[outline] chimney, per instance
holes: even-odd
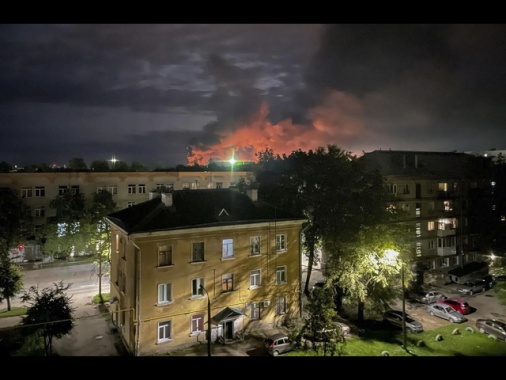
[[[168,207],[172,206],[173,202],[173,198],[172,193],[168,192],[170,193],[163,193],[161,194],[162,202]]]
[[[247,190],[247,194],[251,199],[251,200],[255,202],[258,201],[258,189],[249,189]]]

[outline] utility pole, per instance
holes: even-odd
[[[405,301],[405,296],[404,275],[404,262],[401,262],[401,279],[402,299],[402,315],[403,319],[402,324],[403,338],[403,347],[407,352],[407,339],[406,322]]]

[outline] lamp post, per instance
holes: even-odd
[[[407,349],[407,344],[406,327],[406,323],[405,302],[405,297],[404,276],[404,261],[403,263],[401,259],[401,280],[402,300],[402,315],[403,319],[402,323],[403,335],[403,347],[406,351]]]
[[[200,288],[206,293],[208,302],[207,301],[208,315],[208,328],[207,332],[208,350],[208,357],[211,357],[211,304],[209,295],[207,291],[203,286],[204,285],[200,285]]]

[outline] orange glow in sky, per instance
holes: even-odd
[[[257,162],[256,154],[270,148],[275,155],[288,155],[299,149],[305,151],[334,144],[341,148],[340,144],[344,143],[354,136],[364,132],[362,120],[363,107],[359,99],[341,92],[331,91],[328,95],[323,104],[310,110],[308,114],[312,121],[312,125],[301,125],[292,123],[289,118],[273,125],[268,119],[269,107],[265,102],[247,125],[237,125],[234,131],[219,136],[220,142],[205,149],[200,149],[195,146],[191,146],[191,153],[188,157],[188,163],[206,165],[210,159],[227,160],[233,155],[236,160]]]

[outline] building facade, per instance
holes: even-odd
[[[0,173],[0,187],[8,187],[15,191],[31,209],[35,227],[37,228],[46,223],[47,218],[55,215],[57,210],[50,208],[50,201],[66,191],[83,194],[90,207],[94,194],[101,190],[106,190],[110,192],[114,201],[119,209],[126,208],[147,200],[150,192],[163,188],[169,191],[187,189],[206,189],[227,188],[243,180],[247,183],[251,183],[254,177],[253,172],[229,171],[174,172],[170,171],[158,172],[66,172],[49,172],[27,173],[20,172],[10,173]],[[39,245],[35,244],[28,244],[22,248],[22,252],[18,249],[13,250],[13,255],[20,258],[25,257],[30,260],[42,258]]]
[[[479,235],[472,219],[476,212],[476,192],[482,199],[491,193],[491,183],[488,174],[488,165],[484,158],[462,153],[402,151],[374,151],[364,154],[364,159],[378,168],[385,178],[392,197],[392,205],[402,212],[402,218],[399,222],[404,224],[412,236],[411,253],[412,268],[418,273],[418,283],[448,282],[459,279],[451,278],[451,271],[468,263],[482,260],[484,254],[479,243]],[[478,211],[484,214],[485,208]]]
[[[109,215],[107,219],[111,229],[111,303],[110,310],[126,346],[136,356],[163,354],[178,348],[207,342],[209,322],[211,326],[211,342],[232,340],[239,335],[268,326],[274,326],[300,316],[301,253],[300,248],[302,225],[306,219],[284,213],[258,201],[255,190],[249,190],[249,196],[232,189],[210,189],[190,191],[179,190],[159,195],[152,195],[152,199]]]

